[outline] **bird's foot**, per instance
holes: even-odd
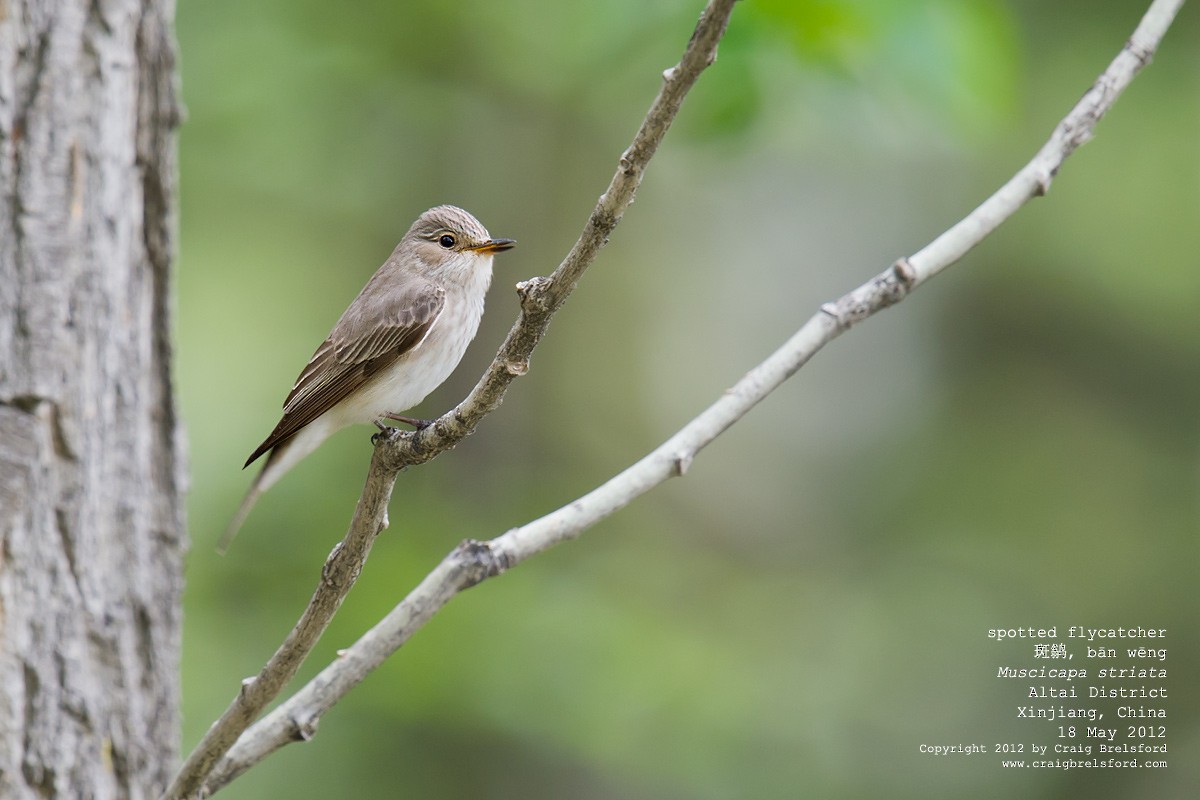
[[[385,418],[413,426],[417,430],[422,430],[434,424],[435,420],[422,419],[396,414],[389,413],[384,415]]]
[[[413,426],[418,432],[434,424],[435,420],[422,419],[396,414],[387,413],[372,422],[380,431],[371,437],[372,444],[378,445],[380,441],[385,439],[392,440],[404,433],[401,429],[384,424],[383,420],[388,419],[407,424]]]
[[[374,423],[379,429],[377,433],[372,435],[371,440],[372,445],[378,446],[381,441],[390,441],[396,439],[403,432],[397,428],[383,424],[380,420],[375,420]]]

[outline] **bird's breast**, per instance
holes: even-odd
[[[338,412],[343,425],[371,422],[386,414],[401,413],[420,403],[425,397],[444,382],[456,368],[477,332],[483,311],[483,298],[474,299],[458,292],[451,292],[442,311],[421,343],[385,368],[329,413]]]

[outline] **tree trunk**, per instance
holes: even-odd
[[[178,757],[178,688],[184,518],[184,448],[171,385],[171,284],[175,234],[177,105],[172,0],[0,0],[0,545],[0,798],[147,798],[162,790]]]

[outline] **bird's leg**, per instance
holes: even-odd
[[[391,413],[386,413],[382,417],[413,426],[416,430],[422,430],[434,424],[435,420],[422,419]],[[376,420],[376,425],[381,425],[380,421]]]

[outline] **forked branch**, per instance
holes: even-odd
[[[700,451],[806,363],[821,348],[856,323],[901,300],[915,288],[958,260],[1032,198],[1043,195],[1066,158],[1091,136],[1095,125],[1141,68],[1148,63],[1181,5],[1183,0],[1154,0],[1129,42],[1053,132],[1048,142],[1024,168],[976,209],[920,251],[899,261],[876,277],[819,310],[788,341],[661,446],[596,489],[549,514],[488,541],[466,541],[445,558],[398,606],[294,695],[248,730],[217,766],[206,785],[215,791],[283,745],[312,737],[321,716],[403,644],[456,594],[586,530],[669,478],[682,475]],[[410,434],[376,453],[395,465],[411,457],[423,459],[423,447],[437,447],[456,431],[468,430],[500,395],[494,394],[493,375],[527,362],[528,354],[544,330],[544,322],[533,334],[517,325],[493,367],[469,398],[432,435]],[[619,187],[627,160],[649,157],[631,148],[576,248],[550,280],[528,291],[526,313],[536,318],[542,304],[555,309],[583,268],[570,265],[577,251],[594,254],[618,217],[605,200],[616,193],[631,199],[633,186]],[[373,496],[384,489],[372,482],[385,481],[389,492],[394,473],[372,469],[367,492]]]
[[[207,779],[220,758],[292,678],[318,640],[353,585],[379,532],[387,526],[387,508],[397,474],[406,466],[423,463],[453,447],[474,430],[483,417],[499,406],[512,379],[527,372],[530,356],[545,333],[551,318],[567,299],[632,202],[646,168],[700,73],[716,59],[717,45],[725,33],[735,0],[709,0],[678,65],[664,72],[662,86],[628,149],[621,157],[615,175],[586,222],[585,229],[565,259],[548,278],[534,278],[519,285],[522,312],[490,366],[465,401],[420,432],[403,433],[396,429],[378,439],[364,492],[346,536],[329,555],[313,595],[299,622],[257,676],[244,680],[241,689],[186,760],[162,798],[177,800],[210,794],[219,784]]]

